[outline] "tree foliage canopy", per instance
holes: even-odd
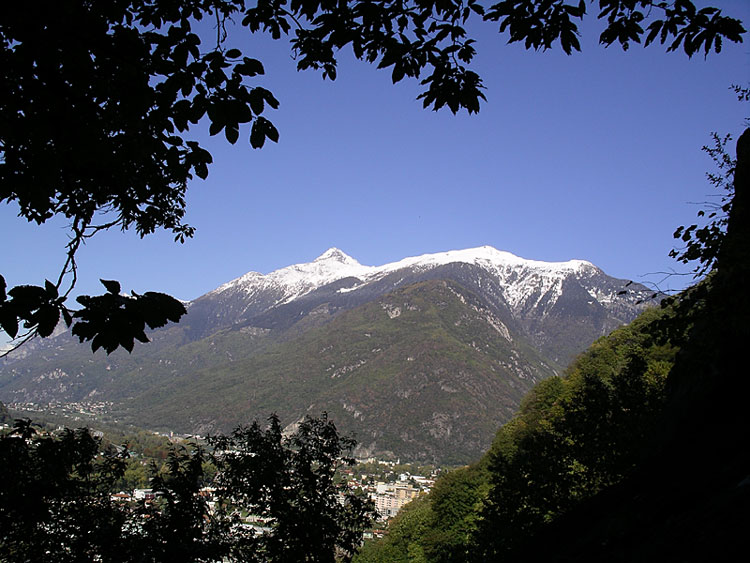
[[[587,13],[587,3],[562,0],[503,0],[494,4],[472,0],[256,0],[115,0],[107,3],[90,0],[45,1],[4,10],[0,30],[0,202],[16,202],[21,217],[40,224],[57,215],[70,221],[70,239],[64,264],[57,278],[38,286],[17,286],[6,291],[5,280],[0,277],[0,328],[12,337],[49,336],[60,320],[79,326],[76,336],[110,352],[121,345],[131,351],[134,340],[144,341],[142,321],[122,322],[132,311],[155,305],[148,327],[176,320],[186,311],[176,300],[155,292],[115,300],[109,285],[103,298],[78,299],[82,309],[70,310],[66,301],[76,281],[76,252],[84,240],[107,228],[134,229],[142,237],[164,227],[180,242],[193,235],[193,228],[184,222],[186,188],[192,177],[206,178],[213,157],[189,134],[194,126],[207,122],[210,135],[223,133],[228,143],[238,142],[242,124],[249,124],[249,143],[256,149],[280,136],[265,113],[279,104],[271,92],[251,82],[265,71],[262,62],[226,45],[228,33],[269,33],[274,39],[288,38],[299,69],[319,69],[325,78],[336,79],[338,51],[349,47],[357,58],[390,71],[394,83],[406,78],[418,79],[425,90],[419,95],[425,107],[477,112],[484,97],[481,78],[469,68],[476,51],[469,33],[474,21],[491,22],[512,42],[522,42],[527,48],[549,49],[558,43],[567,54],[580,49],[578,23]],[[599,39],[603,45],[662,42],[670,50],[682,49],[688,56],[721,50],[723,40],[742,41],[742,24],[713,7],[699,9],[689,0],[598,0],[598,17],[607,23]],[[215,25],[215,36],[207,38],[197,31],[203,19]]]
[[[333,423],[325,417],[304,419],[296,431],[284,438],[278,418],[272,416],[266,429],[257,423],[237,430],[231,435],[212,438],[210,451],[195,445],[172,447],[163,472],[152,471],[153,501],[124,503],[110,498],[126,468],[127,449],[106,448],[86,429],[66,430],[56,435],[38,432],[28,420],[18,420],[12,432],[0,437],[0,560],[11,563],[33,561],[68,562],[94,561],[111,562],[197,562],[236,561],[265,563],[290,561],[329,562],[349,560],[358,548],[363,531],[370,526],[376,512],[371,501],[357,497],[333,481],[337,466],[352,463],[350,454],[355,442],[339,435]],[[260,520],[256,527],[249,526],[240,518],[251,514]],[[214,490],[218,501],[210,507],[206,486]],[[206,473],[208,460],[214,462],[215,474]]]
[[[677,350],[661,329],[663,320],[673,314],[670,307],[649,309],[632,323],[597,341],[569,367],[565,378],[550,378],[537,385],[526,398],[518,415],[513,422],[500,429],[489,453],[491,489],[483,504],[479,543],[486,556],[493,557],[524,544],[534,532],[598,493],[619,482],[632,471],[655,429],[663,412],[666,398],[665,384]]]

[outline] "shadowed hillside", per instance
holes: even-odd
[[[477,464],[458,471],[436,483],[435,492],[395,520],[386,539],[366,545],[357,562],[390,561],[632,561],[742,561],[750,546],[750,451],[750,413],[746,406],[750,383],[744,368],[750,306],[747,284],[750,271],[750,129],[739,139],[734,184],[735,191],[727,231],[713,273],[704,281],[595,344],[571,365],[564,378],[550,378],[537,385],[524,399],[519,415],[500,429],[489,452]]]

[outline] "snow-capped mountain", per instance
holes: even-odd
[[[333,247],[311,262],[289,266],[266,274],[251,272],[225,284],[188,304],[188,313],[179,323],[151,333],[152,343],[137,347],[131,356],[124,352],[91,355],[90,348],[63,336],[43,341],[39,346],[0,365],[0,401],[8,403],[107,402],[118,419],[154,429],[201,433],[231,430],[237,424],[275,412],[289,424],[306,414],[329,413],[343,432],[355,432],[366,455],[391,453],[402,458],[465,463],[486,449],[497,427],[513,415],[525,393],[538,381],[563,371],[568,362],[598,337],[631,320],[648,305],[651,294],[645,287],[609,277],[593,264],[580,260],[552,263],[529,260],[487,246],[405,258],[382,266],[367,266]]]
[[[351,277],[365,277],[376,269],[362,265],[354,259],[336,248],[331,248],[317,258],[313,262],[293,265],[277,270],[265,275],[254,272],[250,272],[211,291],[208,295],[217,295],[232,291],[243,291],[249,296],[256,294],[259,288],[268,289],[280,289],[285,296],[275,304],[286,302],[301,296],[315,289],[342,278]]]
[[[356,290],[367,284],[381,279],[395,272],[409,270],[414,273],[423,273],[438,267],[456,263],[478,266],[497,278],[506,289],[506,299],[515,310],[523,306],[530,296],[541,290],[544,295],[553,290],[559,297],[562,281],[571,275],[583,277],[599,271],[592,263],[581,260],[572,260],[565,262],[544,262],[524,259],[489,246],[477,248],[422,255],[379,266],[364,266],[337,248],[330,248],[312,262],[285,267],[265,275],[254,272],[250,272],[221,286],[207,295],[212,297],[228,293],[244,292],[250,301],[262,291],[273,291],[283,295],[273,305],[286,303],[331,283],[347,278],[359,280],[355,286],[339,288],[340,293]]]
[[[565,363],[588,341],[633,318],[652,294],[646,287],[609,277],[588,261],[545,262],[525,259],[489,246],[422,255],[379,266],[365,266],[335,247],[331,248],[311,262],[288,266],[265,275],[251,272],[227,283],[191,303],[187,323],[196,329],[192,334],[194,338],[205,336],[222,327],[255,326],[266,329],[288,328],[325,302],[328,312],[318,320],[325,320],[339,312],[362,304],[396,288],[427,279],[449,278],[455,280],[488,300],[492,308],[508,312],[513,320],[521,324],[539,346],[546,347],[557,362]],[[571,322],[556,328],[553,338],[540,323],[544,318],[550,323],[565,317]],[[580,336],[580,329],[562,335],[567,324],[577,324],[585,318],[594,320]]]

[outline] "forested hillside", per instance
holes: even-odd
[[[671,308],[648,310],[632,323],[599,340],[570,366],[564,377],[552,377],[541,382],[525,397],[519,413],[498,431],[491,448],[478,463],[451,473],[439,481],[431,495],[410,506],[391,525],[391,531],[384,541],[368,545],[357,561],[414,561],[413,554],[419,553],[423,561],[472,561],[478,552],[486,556],[513,549],[521,538],[608,486],[621,480],[636,465],[640,446],[649,439],[653,427],[664,406],[666,376],[673,364],[676,348],[659,337],[662,321],[674,315]]]
[[[750,131],[738,140],[738,161],[734,176],[734,195],[726,235],[710,259],[717,263],[708,279],[597,342],[571,365],[564,377],[541,381],[525,399],[518,416],[500,429],[490,450],[478,463],[455,472],[437,483],[433,492],[398,515],[384,540],[368,544],[358,557],[359,562],[400,561],[729,561],[748,551],[750,514],[750,454],[747,449],[750,427],[745,402],[750,385],[743,366],[750,298],[746,293],[750,248],[748,207]]]

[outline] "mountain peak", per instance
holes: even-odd
[[[353,265],[359,265],[359,262],[336,247],[331,247],[313,261],[315,262],[332,261]]]

